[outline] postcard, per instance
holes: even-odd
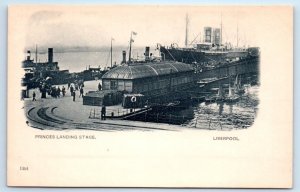
[[[293,6],[217,6],[145,5],[13,5],[8,7],[8,39],[7,176],[7,186],[70,187],[130,187],[255,188],[292,188],[293,182]]]

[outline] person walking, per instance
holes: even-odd
[[[73,95],[74,89],[72,85],[71,84],[70,89],[71,97]]]
[[[68,82],[68,89],[70,89],[71,84],[72,83]]]
[[[32,101],[36,101],[36,94],[37,93],[33,92],[33,97]]]
[[[72,93],[73,98],[73,102],[75,102],[75,100],[76,92],[74,90]]]
[[[63,98],[65,96],[65,92],[66,92],[64,85],[62,88],[62,92]]]
[[[100,83],[99,81],[98,87],[98,91],[99,91],[103,88],[102,87]]]
[[[58,87],[57,90],[57,96],[60,97],[61,91],[60,87]]]
[[[78,91],[78,83],[75,83],[75,90]]]
[[[80,92],[79,99],[81,95],[83,98],[83,95],[84,91],[82,87],[80,88]]]
[[[101,111],[101,120],[105,120],[106,118],[106,107],[107,106],[103,105]]]

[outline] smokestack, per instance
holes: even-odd
[[[205,27],[204,30],[204,42],[207,43],[212,43],[212,28],[210,27]]]
[[[126,51],[123,50],[122,53],[123,58],[122,62],[123,63],[121,64],[126,63]]]
[[[145,61],[149,61],[150,59],[150,47],[146,46],[148,47],[145,47],[145,54],[144,52],[145,57]]]
[[[220,28],[216,28],[214,29],[213,30],[213,34],[212,43],[216,44],[217,45],[221,45],[220,38]]]
[[[53,48],[48,48],[48,62],[51,63],[53,62]]]
[[[27,52],[27,56],[26,54],[27,58],[26,56],[27,61],[29,61],[31,57],[31,53],[29,49]]]

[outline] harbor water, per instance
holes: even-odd
[[[225,130],[244,129],[250,127],[254,123],[258,108],[259,101],[258,96],[258,92],[259,88],[256,84],[255,86],[248,86],[243,94],[239,98],[237,101],[231,102],[222,101],[206,102],[205,101],[185,103],[179,107],[173,107],[166,110],[163,109],[158,111],[151,111],[146,114],[140,115],[130,119],[132,120],[153,122],[158,123],[175,124],[187,127],[199,129],[220,130]]]
[[[194,127],[198,127],[210,129],[238,129],[247,128],[251,126],[254,122],[258,109],[259,100],[258,95],[259,88],[256,84],[256,86],[247,87],[246,92],[242,95],[238,101],[229,103],[225,102],[218,102],[210,103],[202,102],[189,107],[189,109],[193,111],[193,118],[185,123],[184,126]]]
[[[111,66],[110,48],[106,50],[98,51],[83,51],[77,52],[79,51],[65,52],[54,52],[54,61],[59,63],[60,70],[68,70],[71,72],[80,72],[86,69],[90,66],[91,67],[101,67],[101,70]],[[117,49],[113,49],[112,56],[112,62],[118,65],[122,62],[122,50],[126,50],[128,52],[126,48],[122,49],[121,47]],[[144,48],[133,48],[132,53],[133,59],[144,59]],[[47,51],[42,53],[38,53],[38,61],[43,62],[48,62],[48,55]],[[36,58],[33,52],[32,54],[32,58]],[[152,52],[154,53],[155,51],[153,48]],[[128,53],[127,57],[128,60]]]

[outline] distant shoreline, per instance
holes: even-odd
[[[54,53],[59,53],[78,52],[108,52],[110,51],[110,47],[104,46],[106,47],[68,47],[50,46],[40,46],[42,47],[38,47],[38,53],[41,54],[47,54],[48,52],[48,48],[50,47],[54,48]],[[113,48],[114,52],[116,51],[120,51],[120,54],[122,50],[126,50],[127,52],[128,46],[116,46],[114,47]],[[33,53],[35,52],[36,48],[34,47],[25,47],[24,49],[24,53],[26,53],[28,49],[29,50]],[[139,50],[145,49],[145,47],[139,46],[137,47],[133,47],[134,50],[138,49]]]

